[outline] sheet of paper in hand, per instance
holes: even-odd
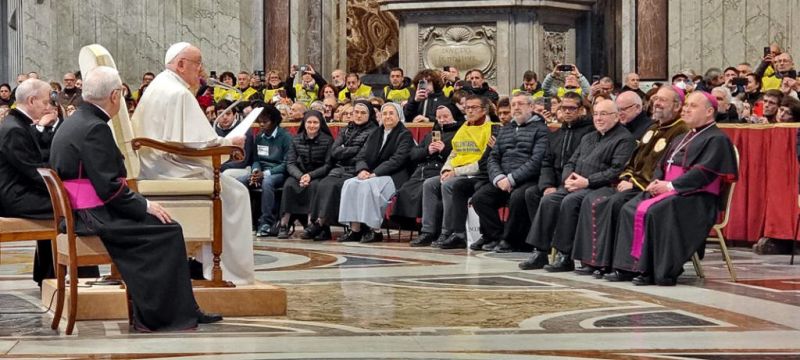
[[[231,138],[239,136],[243,136],[250,130],[251,126],[258,116],[262,112],[263,108],[255,108],[246,116],[244,120],[231,131],[225,138]]]

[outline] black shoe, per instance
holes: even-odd
[[[416,239],[413,240],[408,244],[412,247],[421,247],[430,246],[435,239],[436,239],[436,235],[431,233],[421,232]]]
[[[440,244],[439,248],[444,249],[465,249],[467,246],[467,242],[465,234],[453,233],[442,243]]]
[[[348,231],[346,232],[336,240],[339,242],[358,242],[362,239],[363,235],[363,231],[356,232],[351,230],[352,229],[348,229]]]
[[[560,251],[559,251],[557,255],[553,264],[543,266],[545,271],[552,272],[566,272],[574,270],[574,262],[569,254],[566,254]]]
[[[632,272],[621,270],[614,270],[602,276],[604,279],[611,282],[617,282],[630,281],[634,278],[636,274]]]
[[[575,268],[574,272],[579,275],[587,276],[589,275],[593,275],[598,269],[592,266],[583,264],[582,265],[581,267]]]
[[[330,226],[321,226],[321,230],[319,232],[313,239],[315,241],[324,241],[331,240],[332,236]]]
[[[605,274],[603,270],[601,269],[596,269],[592,274],[592,276],[596,279],[603,279],[603,278]]]
[[[190,278],[193,280],[205,280],[203,273],[203,264],[199,262],[193,258],[189,258],[188,262],[189,266],[190,274]]]
[[[277,233],[277,238],[280,239],[288,239],[289,237],[289,225],[280,225],[278,235]]]
[[[497,253],[507,253],[514,252],[516,249],[510,244],[505,240],[502,240],[491,250]]]
[[[482,236],[477,241],[472,244],[469,245],[469,249],[474,251],[485,250],[484,247],[487,244],[496,244],[496,242],[487,240],[486,238]]]
[[[631,280],[632,283],[637,286],[644,286],[656,284],[651,276],[643,275],[638,275]]]
[[[518,264],[518,267],[523,270],[528,270],[541,269],[548,264],[548,254],[544,251],[539,250],[535,249],[530,257],[526,260]]]
[[[449,234],[442,233],[439,236],[436,240],[431,243],[431,247],[436,248],[440,248],[442,243],[444,243],[447,239],[449,236]]]
[[[275,237],[279,234],[280,230],[280,223],[278,222],[274,223],[276,224],[271,225],[268,229],[266,236],[269,237]]]
[[[383,236],[379,229],[379,231],[378,232],[371,230],[366,230],[360,241],[360,243],[365,243],[382,242],[383,238]]]
[[[198,310],[197,321],[200,324],[208,324],[218,322],[223,320],[223,319],[222,315],[218,314],[210,313],[205,313],[200,310]]]
[[[301,235],[301,239],[309,240],[314,239],[315,239],[315,237],[319,235],[322,230],[322,226],[320,225],[316,222],[312,222],[309,226],[304,228],[303,234]]]

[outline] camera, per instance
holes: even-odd
[[[598,75],[593,75],[592,78],[592,83],[595,83],[599,81],[601,77]]]
[[[425,79],[421,79],[423,80],[420,80],[417,86],[417,88],[418,90],[423,89],[427,89],[427,81]]]
[[[212,78],[216,79],[217,77],[217,72],[215,70],[211,70],[213,71],[210,71],[210,78]]]
[[[763,48],[763,55],[766,56],[770,54],[771,52],[770,47],[768,46]]]
[[[732,85],[741,86],[746,86],[748,82],[747,78],[741,77],[737,77],[732,79]]]
[[[445,72],[449,72],[450,70],[450,66],[444,66],[443,69]]]
[[[305,73],[307,69],[307,65],[303,65],[299,67],[299,71],[301,74]]]
[[[58,92],[56,91],[51,91],[50,94],[50,101],[51,105],[56,106],[58,103]]]
[[[566,64],[568,65],[559,65],[557,68],[558,71],[567,72],[573,71],[573,67],[574,66]]]

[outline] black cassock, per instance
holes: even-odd
[[[719,178],[723,183],[733,181],[738,177],[738,167],[732,143],[728,137],[712,123],[675,138],[669,145],[655,172],[654,178],[664,180],[669,164],[683,168],[684,174],[671,181],[677,194],[667,197],[651,206],[644,217],[644,236],[639,260],[631,255],[634,236],[634,219],[637,207],[643,201],[651,198],[650,194],[645,192],[636,196],[624,205],[619,216],[617,239],[613,263],[615,269],[640,272],[653,276],[656,283],[671,282],[683,272],[683,264],[691,258],[692,254],[704,250],[705,240],[717,218],[721,203],[720,196],[703,190],[707,186]]]
[[[122,156],[115,144],[106,113],[92,104],[84,103],[65,122],[54,138],[51,150],[51,164],[63,181],[78,179],[89,179],[103,205],[89,209],[75,211],[75,231],[80,235],[96,234],[100,237],[125,281],[132,299],[134,320],[137,327],[152,331],[182,330],[196,327],[199,309],[192,291],[185,247],[181,226],[177,223],[163,224],[155,217],[146,213],[147,205],[144,197],[130,190],[125,182],[126,174]]]
[[[48,167],[44,154],[40,146],[40,140],[30,118],[21,111],[12,108],[0,127],[0,216],[28,218],[33,219],[51,219],[53,215],[51,201],[45,183],[36,170],[41,167]],[[49,240],[38,240],[33,265],[33,279],[41,286],[43,279],[55,277],[51,244]],[[99,272],[96,266],[79,268],[79,277],[99,277]]]

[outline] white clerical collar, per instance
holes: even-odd
[[[33,121],[35,120],[25,111],[20,107],[16,107],[16,111],[17,110],[23,114],[28,118]]]
[[[189,84],[184,80],[182,78],[180,75],[169,69],[166,69],[165,72],[167,72],[176,79],[187,88],[190,88]]]
[[[93,103],[90,102],[88,103],[92,105],[103,112],[109,119],[112,118],[108,112],[101,107]]]

